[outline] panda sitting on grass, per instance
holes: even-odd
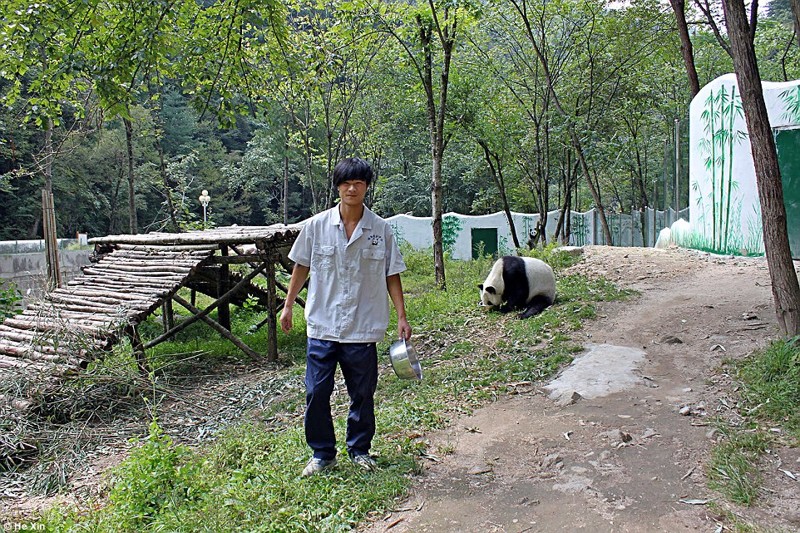
[[[481,305],[493,309],[497,308],[500,312],[523,311],[519,314],[519,318],[528,318],[540,313],[554,302],[555,296],[555,278],[552,268],[544,262],[538,259],[530,257],[504,256],[496,261],[486,279],[479,287],[481,294]]]

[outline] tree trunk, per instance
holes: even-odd
[[[123,118],[126,136],[127,158],[128,203],[129,211],[129,232],[132,234],[138,234],[138,223],[135,198],[134,158],[133,147],[133,132],[132,123],[129,118]]]
[[[426,106],[431,142],[432,166],[432,179],[431,192],[434,266],[437,287],[446,291],[446,281],[444,265],[442,214],[443,195],[442,190],[442,161],[445,148],[444,129],[450,66],[454,42],[455,22],[450,33],[447,26],[438,29],[443,51],[443,61],[440,79],[439,105],[437,109],[433,94],[433,73],[432,40],[434,29],[418,15],[416,20],[424,56],[423,68],[421,73],[423,85],[426,93]],[[447,9],[443,15],[447,21]]]
[[[763,92],[755,52],[751,26],[748,22],[743,0],[723,0],[723,6],[739,89],[751,144],[762,215],[763,236],[766,256],[769,268],[773,295],[779,327],[784,335],[793,336],[800,334],[800,287],[791,256],[787,228],[787,222],[780,171],[775,144],[763,96]]]
[[[675,14],[679,36],[681,41],[681,50],[689,83],[692,98],[698,94],[700,90],[699,82],[693,56],[693,50],[685,14],[685,0],[669,0]]]
[[[798,46],[800,46],[800,0],[791,0],[791,6],[793,22],[794,30],[797,41]]]

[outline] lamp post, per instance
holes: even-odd
[[[211,198],[207,190],[204,189],[198,199],[201,204],[203,208],[203,228],[206,229],[207,215],[207,208],[209,204]]]

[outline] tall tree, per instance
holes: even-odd
[[[448,107],[448,93],[450,86],[451,66],[456,43],[460,39],[461,25],[467,16],[466,2],[439,2],[428,0],[427,5],[412,6],[405,12],[390,14],[382,4],[372,4],[374,10],[381,18],[384,27],[401,45],[420,80],[424,92],[429,132],[432,165],[431,176],[431,192],[434,265],[436,282],[440,289],[446,289],[443,240],[443,209],[442,162],[449,139],[449,134],[445,132]],[[438,83],[434,77],[434,71],[438,72]]]
[[[754,40],[755,27],[748,19],[743,0],[723,0],[723,5],[735,70],[749,135],[761,208],[764,244],[772,285],[772,292],[779,326],[783,335],[794,336],[800,334],[800,287],[791,256],[787,228],[787,219],[778,157],[763,95],[763,91],[755,53]],[[751,22],[755,20],[756,1],[754,2]]]

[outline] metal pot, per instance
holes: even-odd
[[[404,339],[398,339],[389,347],[389,357],[394,371],[397,376],[402,379],[411,379],[422,380],[422,371],[417,354],[412,344]]]

